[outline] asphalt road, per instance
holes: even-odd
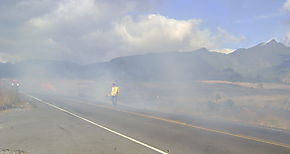
[[[156,112],[130,108],[125,106],[114,107],[109,104],[92,101],[88,101],[72,98],[39,95],[34,98],[30,98],[30,102],[35,105],[35,109],[15,111],[0,113],[0,148],[15,149],[26,151],[28,153],[133,153],[131,154],[154,153],[201,154],[290,154],[290,132],[286,131],[238,124],[229,122],[210,120]]]

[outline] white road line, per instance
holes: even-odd
[[[137,116],[145,118],[153,119],[163,121],[170,123],[176,124],[178,125],[190,127],[198,129],[205,131],[222,134],[226,135],[240,138],[245,139],[252,141],[269,144],[286,148],[289,148],[290,150],[290,145],[277,142],[269,140],[267,140],[250,136],[246,136],[241,134],[237,134],[231,133],[224,131],[213,129],[208,128],[200,126],[187,123],[181,121],[171,120],[173,119],[168,119],[156,116],[148,115],[140,113],[128,111],[129,110],[123,110],[106,106],[104,105],[100,105],[88,103],[82,102],[83,104],[92,105],[97,107],[104,108],[121,112],[126,113]],[[286,133],[288,133],[287,131]]]
[[[159,153],[164,154],[168,154],[168,153],[154,147],[142,142],[130,137],[118,132],[101,125],[96,123],[92,121],[75,114],[59,107],[42,100],[36,97],[26,94],[28,96],[36,100],[52,107],[59,110],[69,114],[75,117],[85,121],[94,125],[101,128],[106,130],[112,133],[127,139],[131,141],[146,147]]]

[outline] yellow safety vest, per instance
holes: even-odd
[[[111,96],[116,96],[117,95],[119,91],[119,87],[115,86],[113,86],[111,92]]]

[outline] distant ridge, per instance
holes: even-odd
[[[283,81],[290,77],[290,65],[288,64],[290,61],[290,48],[274,40],[271,40],[246,49],[238,49],[232,53],[228,54],[224,54],[215,52],[211,52],[204,48],[199,49],[191,52],[150,53],[141,55],[135,55],[115,58],[110,61],[101,63],[97,63],[86,65],[80,65],[75,63],[59,61],[51,61],[39,60],[19,62],[14,64],[8,64],[0,63],[0,73],[1,77],[8,76],[22,77],[28,75],[32,75],[41,77],[70,78],[95,79],[102,78],[114,78],[119,80],[142,81],[176,80],[180,80],[184,81],[189,80],[218,80],[241,81],[276,81]]]

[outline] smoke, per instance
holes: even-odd
[[[160,14],[148,13],[148,10],[154,10],[154,2],[143,0],[139,1],[127,0],[122,1],[112,0],[57,0],[51,1],[47,0],[11,1],[6,0],[1,2],[0,19],[4,24],[0,24],[0,51],[1,61],[12,61],[16,63],[14,69],[21,84],[22,90],[30,93],[56,96],[93,102],[111,104],[109,94],[113,82],[120,86],[119,105],[124,105],[135,108],[154,110],[179,114],[185,114],[204,117],[227,118],[231,120],[245,120],[260,116],[247,114],[249,110],[268,108],[267,105],[279,101],[278,106],[273,105],[269,108],[285,108],[282,104],[288,99],[285,90],[280,93],[283,97],[272,94],[270,90],[254,84],[250,87],[235,85],[231,82],[221,83],[216,81],[212,83],[199,81],[203,80],[236,80],[240,76],[232,69],[222,70],[229,66],[227,59],[222,59],[220,55],[208,52],[204,47],[210,49],[224,48],[224,44],[234,44],[245,40],[245,36],[235,36],[220,27],[213,30],[204,26],[202,19],[196,19],[180,20],[164,16]],[[266,98],[264,94],[273,96],[267,101],[259,97]],[[193,52],[188,52],[196,49],[201,49]],[[139,56],[130,56],[130,55],[142,54]],[[121,58],[115,58],[121,56],[129,56]],[[252,101],[256,103],[251,104],[247,103]],[[225,78],[229,74],[231,78]]]
[[[290,46],[290,31],[284,38],[282,41],[287,45]]]
[[[290,11],[290,0],[286,0],[284,4],[283,5],[283,9]]]

